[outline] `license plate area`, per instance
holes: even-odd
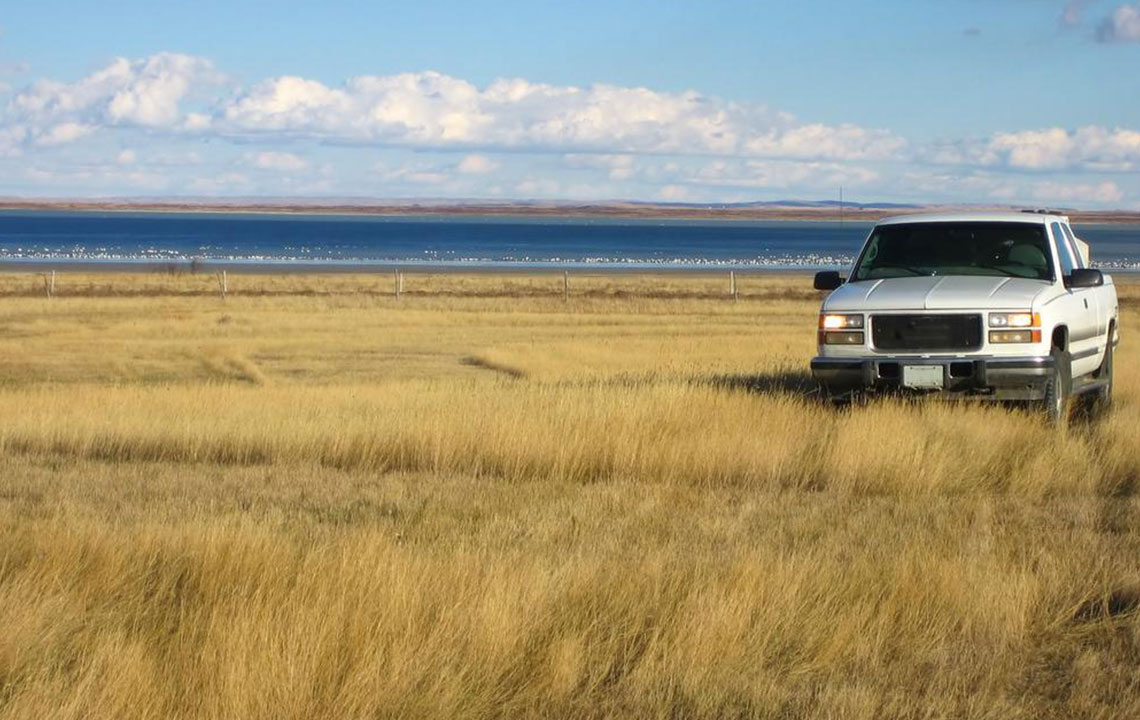
[[[902,383],[904,387],[920,389],[942,389],[944,385],[944,367],[940,365],[903,365],[902,370]]]

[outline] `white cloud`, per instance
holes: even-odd
[[[608,178],[615,181],[628,180],[634,175],[634,156],[626,154],[580,154],[572,153],[564,155],[564,162],[569,167],[577,169],[598,169],[606,171]]]
[[[690,190],[680,185],[670,184],[662,187],[658,192],[658,197],[663,200],[670,201],[683,201],[691,196]]]
[[[476,175],[488,174],[499,168],[499,164],[483,155],[473,154],[463,158],[456,168],[458,172],[463,174]]]
[[[183,128],[190,131],[200,131],[208,129],[212,123],[212,118],[204,113],[190,112],[186,116],[182,124]]]
[[[275,151],[262,151],[248,159],[251,164],[260,169],[288,172],[304,170],[308,167],[308,163],[302,158],[292,153]]]
[[[1060,128],[1012,133],[998,133],[990,141],[989,148],[999,154],[1004,153],[1010,166],[1027,169],[1060,168],[1069,164],[1076,148],[1076,141],[1068,132]]]
[[[827,188],[829,193],[841,186],[865,186],[879,179],[879,173],[866,168],[835,163],[757,160],[741,161],[728,161],[718,160],[701,167],[688,182],[723,187],[788,189],[793,188]]]
[[[417,162],[397,167],[391,167],[381,162],[374,165],[373,172],[378,179],[385,184],[408,183],[419,185],[442,185],[453,178],[446,169],[438,165],[422,162]]]
[[[434,72],[354,77],[335,89],[312,79],[289,76],[268,79],[230,97],[215,95],[212,110],[182,107],[195,92],[217,83],[222,78],[207,59],[168,52],[136,60],[121,58],[74,84],[40,80],[13,96],[6,111],[8,122],[40,127],[47,123],[73,122],[98,127],[141,127],[221,135],[269,138],[304,137],[332,142],[430,149],[482,148],[546,152],[739,155],[828,159],[889,158],[905,146],[905,141],[889,132],[848,125],[802,124],[790,115],[759,105],[732,102],[691,91],[670,94],[645,88],[598,85],[586,87],[548,85],[519,79],[498,80],[481,89],[467,81]]]
[[[117,59],[102,69],[74,83],[61,83],[49,80],[40,80],[14,95],[7,105],[5,117],[9,125],[20,125],[28,128],[27,138],[39,144],[57,144],[74,141],[101,127],[172,128],[182,120],[181,104],[196,83],[214,83],[219,77],[210,62],[201,58],[171,53],[160,53],[150,57],[137,60]]]
[[[772,130],[744,142],[746,154],[765,157],[788,158],[822,158],[844,160],[882,160],[896,156],[906,145],[906,141],[885,130],[871,130],[848,124],[837,126],[811,124],[780,131]]]
[[[1036,184],[1032,190],[1033,196],[1036,200],[1063,204],[1067,205],[1091,203],[1103,205],[1107,204],[1118,203],[1124,199],[1124,193],[1114,182],[1105,181],[1098,183],[1083,183],[1071,184],[1048,182]]]
[[[1070,0],[1064,7],[1060,20],[1061,25],[1072,26],[1079,25],[1084,8],[1096,1],[1094,0]]]
[[[515,186],[515,192],[524,198],[548,197],[565,197],[567,196],[561,184],[554,180],[546,178],[529,178],[519,183]]]
[[[466,81],[431,71],[388,76],[352,78],[338,89],[300,77],[281,77],[264,81],[223,106],[213,124],[221,132],[244,135],[266,135],[417,148],[485,148],[542,151],[679,154],[741,154],[778,157],[887,158],[903,147],[906,142],[888,132],[851,126],[801,125],[790,116],[761,106],[735,103],[693,92],[665,93],[645,89],[598,85],[585,88],[531,83],[523,79],[499,80],[482,89]]]
[[[26,74],[31,69],[29,64],[25,62],[18,62],[14,63],[0,63],[0,76],[9,76]]]
[[[1140,131],[1121,127],[1037,128],[995,133],[987,137],[913,146],[894,132],[850,124],[809,123],[761,104],[735,102],[694,92],[661,92],[641,87],[552,85],[507,78],[482,86],[436,72],[356,77],[334,87],[304,77],[275,77],[241,89],[218,85],[222,77],[207,59],[167,52],[136,60],[119,59],[75,83],[40,80],[12,94],[0,107],[0,157],[27,156],[9,167],[10,179],[29,166],[46,185],[53,176],[67,189],[89,182],[92,192],[113,192],[108,182],[132,189],[147,171],[167,178],[178,191],[216,195],[314,191],[471,197],[494,194],[567,199],[644,198],[717,200],[762,195],[832,196],[839,186],[908,198],[1109,204],[1121,201],[1140,185],[1115,173],[1140,171]],[[1133,5],[1115,11],[1112,40],[1129,37]],[[118,173],[76,170],[92,157],[103,157]],[[367,168],[376,157],[404,159],[400,166]],[[342,146],[369,146],[370,159]],[[1081,2],[1071,6],[1078,20]]]
[[[253,185],[249,177],[241,173],[224,173],[219,175],[213,175],[194,178],[187,187],[189,191],[206,195],[221,195],[232,192],[242,192],[250,190]]]
[[[1099,42],[1140,42],[1140,5],[1120,5],[1098,25],[1096,36]]]
[[[421,184],[436,185],[445,183],[450,180],[450,176],[443,172],[425,171],[413,171],[402,174],[400,177],[412,183]]]
[[[103,187],[114,185],[139,189],[158,190],[166,188],[169,184],[169,178],[157,173],[112,166],[88,166],[77,168],[50,168],[32,165],[24,170],[23,177],[33,184],[54,187]]]
[[[52,126],[41,132],[37,133],[34,140],[37,145],[44,146],[52,146],[66,144],[91,134],[96,129],[92,126],[73,122],[64,122]]]
[[[19,126],[6,127],[0,126],[0,157],[13,157],[21,154],[22,150],[27,134],[26,128]]]
[[[931,172],[921,167],[900,175],[893,189],[903,196],[922,201],[937,199],[946,202],[984,203],[988,200],[1002,204],[1040,204],[1067,207],[1092,205],[1119,207],[1129,194],[1115,182],[1104,180],[1075,181],[1067,180],[1040,179],[1036,176],[1023,174],[1014,175],[994,173],[990,171],[969,169],[947,171],[940,169]]]
[[[1081,169],[1100,171],[1128,171],[1140,167],[1140,132],[1123,128],[1110,129],[1096,126],[1086,126],[1073,131],[1057,128],[998,133],[985,140],[970,140],[939,144],[925,149],[919,155],[924,159],[935,164],[958,165],[973,165],[985,167],[1004,166],[1017,169],[1032,170]]]

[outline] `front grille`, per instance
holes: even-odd
[[[965,351],[978,349],[982,346],[983,336],[982,316],[975,314],[915,314],[911,315],[875,315],[871,317],[872,338],[875,348],[882,350],[936,351]]]

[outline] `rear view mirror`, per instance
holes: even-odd
[[[835,290],[843,284],[844,280],[837,271],[823,271],[816,273],[814,279],[814,288],[817,290],[823,290],[828,291]]]
[[[1103,275],[1099,269],[1079,268],[1073,270],[1070,276],[1066,277],[1066,286],[1070,288],[1089,288],[1102,286],[1104,283]]]

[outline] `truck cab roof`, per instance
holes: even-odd
[[[956,222],[997,222],[1010,223],[1045,224],[1057,221],[1069,224],[1068,216],[1061,214],[1034,212],[953,212],[951,213],[928,213],[904,215],[885,218],[879,221],[879,225],[907,224],[912,223]]]

